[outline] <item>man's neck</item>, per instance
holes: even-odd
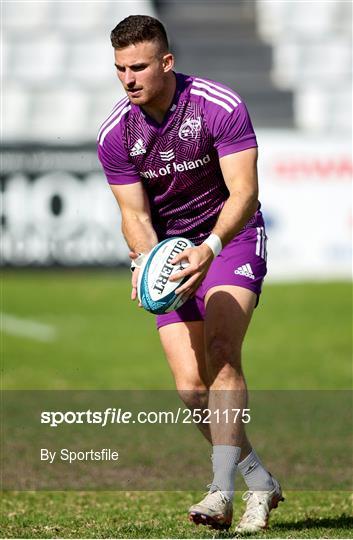
[[[159,97],[155,102],[148,105],[145,105],[141,108],[154,120],[161,125],[167,112],[171,106],[175,94],[176,86],[176,77],[174,73],[171,73],[171,75],[167,81],[165,91],[163,92],[163,96]]]

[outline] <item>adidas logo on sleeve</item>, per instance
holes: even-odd
[[[254,280],[255,278],[250,264],[248,263],[246,264],[241,266],[237,268],[234,272],[234,274],[243,276]]]

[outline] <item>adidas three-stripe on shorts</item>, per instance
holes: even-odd
[[[257,296],[257,305],[260,297],[263,280],[267,272],[266,260],[267,256],[266,245],[267,239],[264,223],[261,212],[257,211],[255,220],[251,220],[247,226],[226,245],[217,257],[213,261],[205,278],[193,297],[177,310],[166,314],[157,316],[157,328],[177,322],[186,322],[204,320],[205,316],[205,308],[204,299],[208,290],[216,286],[227,285],[239,286],[253,291]]]

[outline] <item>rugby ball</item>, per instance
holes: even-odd
[[[188,279],[188,277],[183,278],[175,282],[169,281],[170,276],[180,271],[188,265],[187,261],[174,265],[170,264],[174,257],[186,249],[195,246],[190,240],[180,237],[175,237],[164,240],[154,247],[151,251],[145,258],[139,272],[137,287],[137,291],[138,297],[144,309],[155,314],[164,314],[179,308],[186,301],[174,292],[178,287]]]

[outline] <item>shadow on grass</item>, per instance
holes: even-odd
[[[346,514],[341,514],[343,515],[333,518],[308,518],[303,520],[280,523],[276,523],[271,527],[259,533],[259,537],[264,534],[266,535],[271,533],[271,531],[275,532],[279,531],[287,532],[291,530],[301,530],[320,529],[324,528],[331,529],[348,530],[353,531],[353,517],[349,516]],[[231,530],[229,531],[224,531],[216,533],[216,538],[225,539],[237,537]],[[242,535],[239,535],[239,538],[247,536],[246,534]],[[258,535],[253,533],[249,536],[256,536]]]
[[[353,526],[353,517],[349,516],[344,513],[337,517],[333,518],[309,518],[302,520],[276,524],[273,528],[280,529],[302,529],[325,528],[333,528],[348,529],[352,530]]]

